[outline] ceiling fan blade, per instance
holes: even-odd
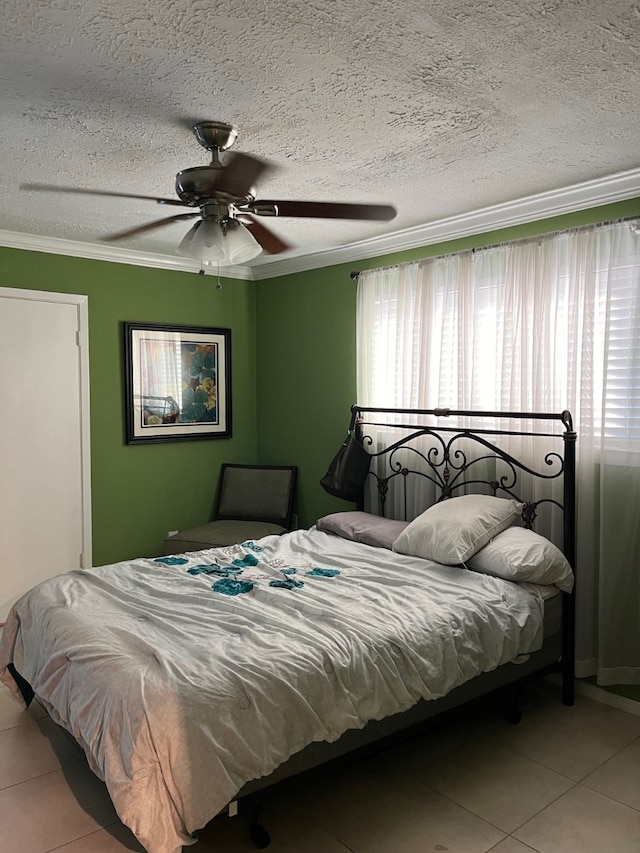
[[[185,202],[178,200],[135,194],[131,194],[112,191],[95,190],[83,188],[33,183],[20,184],[20,190],[59,193],[78,194],[124,198],[154,201],[159,204],[163,204],[183,206],[192,206]]]
[[[243,198],[248,195],[259,177],[272,168],[267,162],[247,154],[239,152],[230,155],[227,164],[220,171],[215,184],[215,190],[226,193],[235,198]]]
[[[257,200],[246,207],[248,211],[257,215],[270,216],[305,217],[388,221],[394,218],[397,212],[393,206],[387,205],[300,201],[264,200]]]
[[[194,213],[181,214],[157,220],[123,231],[101,237],[101,241],[112,242],[140,234],[169,224],[173,222],[185,219],[190,219],[199,216],[199,212],[192,212]]]
[[[252,216],[246,213],[236,215],[236,219],[243,224],[260,245],[264,251],[270,254],[278,254],[290,248],[290,246],[282,240],[275,234]]]

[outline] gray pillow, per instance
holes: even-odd
[[[391,549],[393,543],[409,522],[389,519],[360,511],[346,511],[331,514],[318,519],[316,525],[317,529],[328,533],[332,533],[346,539],[377,547]]]

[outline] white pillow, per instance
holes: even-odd
[[[465,562],[491,539],[516,521],[520,515],[523,505],[515,500],[483,495],[467,495],[444,500],[430,507],[407,526],[393,543],[393,551],[433,560],[448,565],[455,565]]]
[[[518,582],[528,582],[546,585],[554,585],[566,592],[572,592],[574,580],[573,572],[564,554],[549,540],[533,531],[518,527],[510,527],[499,534],[489,543],[467,561],[467,567],[475,571]]]

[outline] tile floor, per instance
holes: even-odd
[[[495,702],[482,703],[440,728],[339,769],[325,769],[278,788],[266,801],[262,816],[272,835],[270,853],[483,853],[638,853],[640,849],[640,718],[579,695],[573,709],[561,705],[556,685],[543,681],[530,687],[524,696],[522,723],[513,727],[503,721]],[[142,850],[127,829],[120,824],[103,784],[89,771],[83,754],[36,703],[30,711],[21,711],[4,687],[0,687],[0,846],[4,853],[119,853]],[[247,835],[247,819],[241,812],[237,818],[220,817],[202,831],[192,853],[238,853],[255,850]]]

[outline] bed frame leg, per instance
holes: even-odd
[[[510,698],[503,716],[507,722],[513,725],[517,725],[521,721],[522,717],[520,702],[523,690],[523,685],[519,684],[512,685],[513,686]]]
[[[560,664],[562,683],[562,700],[565,705],[570,706],[574,705],[575,697],[575,595],[563,593],[563,630],[562,653]]]
[[[562,664],[561,676],[562,682],[562,700],[564,705],[569,706],[573,706],[575,702],[575,674],[572,660]]]
[[[262,808],[262,804],[260,803],[253,808],[251,816],[250,830],[249,831],[251,840],[258,849],[264,849],[269,846],[271,839],[269,834],[260,822],[260,815]]]

